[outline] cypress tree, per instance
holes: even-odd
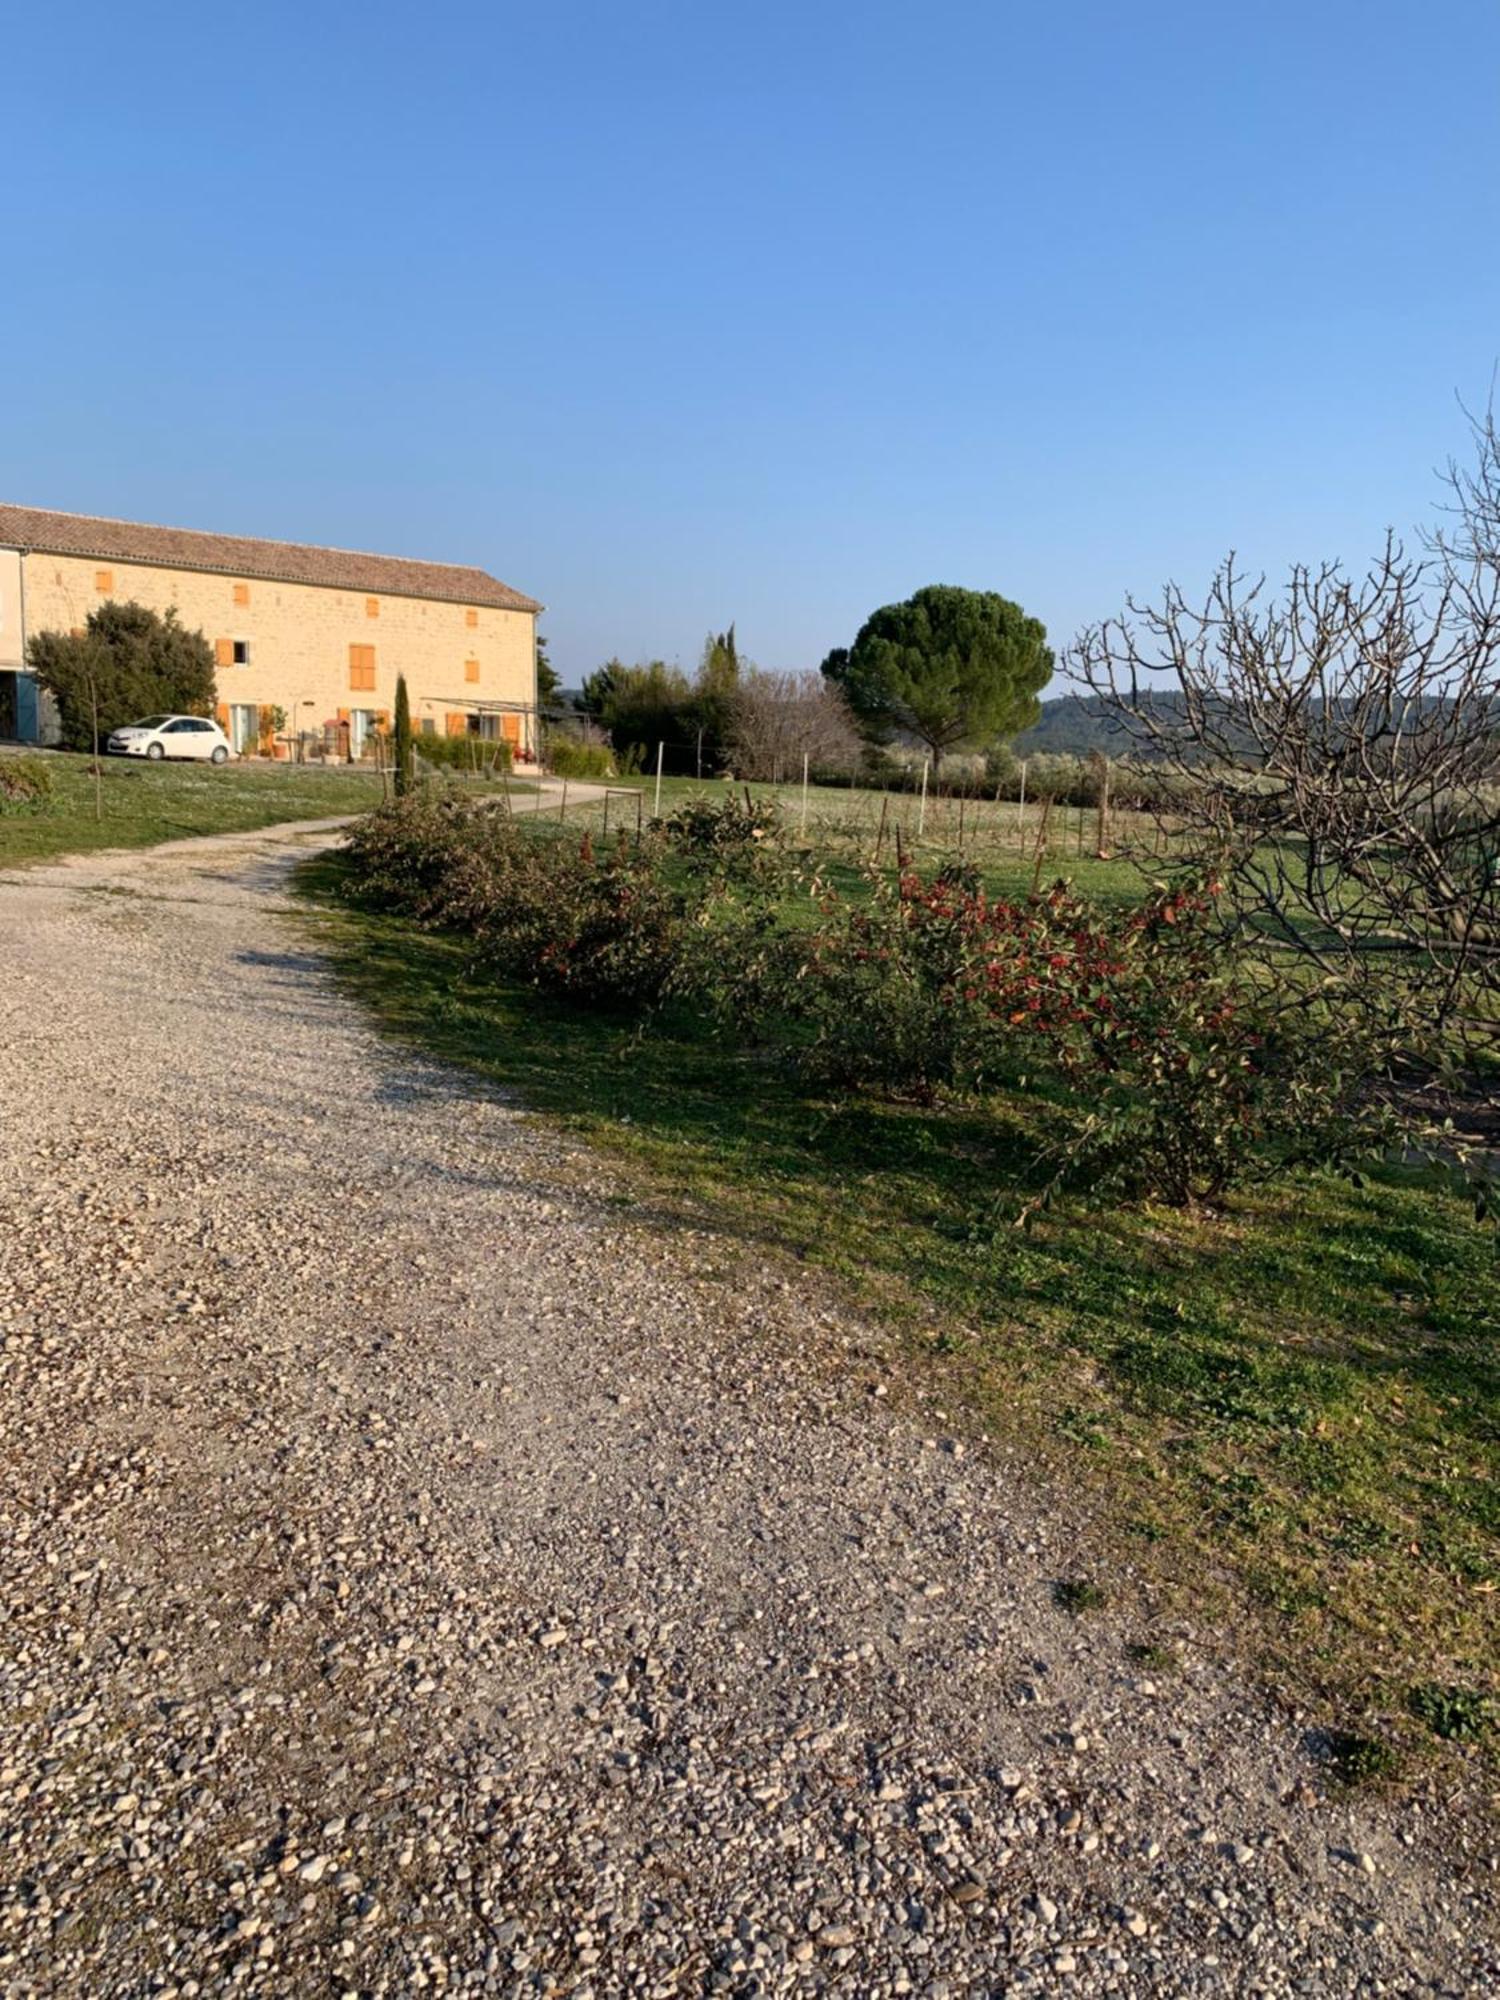
[[[395,699],[394,722],[394,784],[396,797],[403,797],[411,790],[413,782],[413,743],[408,692],[404,675],[398,675]]]

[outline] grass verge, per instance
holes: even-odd
[[[250,830],[277,823],[367,812],[382,799],[381,777],[374,771],[356,768],[232,762],[221,767],[112,758],[102,759],[101,816],[96,818],[95,789],[88,756],[50,751],[42,757],[54,787],[47,811],[0,813],[0,866],[110,848],[144,846],[184,837]]]
[[[560,1005],[524,987],[470,978],[463,942],[340,905],[337,858],[305,870],[304,886],[329,912],[319,931],[337,975],[391,1033],[496,1082],[614,1158],[637,1198],[828,1269],[861,1301],[894,1321],[984,1422],[1099,1496],[1122,1539],[1202,1613],[1210,1587],[1273,1668],[1332,1700],[1344,1719],[1413,1742],[1463,1741],[1463,1754],[1493,1755],[1500,1567],[1500,1278],[1493,1237],[1450,1186],[1418,1170],[1392,1167],[1359,1186],[1310,1174],[1211,1214],[1062,1202],[1024,1233],[1014,1213],[1047,1111],[1032,1098],[950,1109],[811,1094],[769,1062],[679,1018],[640,1029]],[[1477,1718],[1463,1738],[1426,1719]]]

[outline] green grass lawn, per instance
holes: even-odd
[[[1092,809],[1056,806],[1049,815],[1039,871],[1040,807],[1032,800],[1023,809],[1012,801],[929,799],[924,812],[917,795],[856,788],[809,786],[805,803],[800,785],[745,784],[665,777],[660,788],[663,815],[692,797],[722,798],[728,791],[776,802],[790,842],[829,862],[844,883],[876,859],[894,869],[898,830],[904,858],[926,870],[959,855],[979,866],[993,894],[1023,895],[1038,877],[1045,883],[1066,876],[1083,892],[1104,903],[1137,900],[1149,875],[1151,853],[1143,851],[1141,864],[1119,855],[1101,861],[1096,847],[1096,815]],[[636,827],[636,807],[627,793],[640,792],[644,820],[651,819],[656,803],[656,780],[637,776],[610,782],[618,794],[608,803],[607,827]],[[1132,841],[1148,851],[1156,837],[1155,825],[1141,815],[1116,813],[1111,818],[1112,847]],[[604,804],[569,802],[565,823],[602,832],[607,822]]]
[[[96,818],[91,760],[82,755],[50,751],[41,757],[55,787],[48,811],[0,813],[0,865],[11,865],[68,853],[151,844],[189,836],[248,830],[280,822],[355,814],[369,810],[383,796],[380,775],[371,769],[235,761],[220,767],[118,758],[102,759],[102,817]]]
[[[1025,1232],[1014,1222],[1048,1112],[1034,1095],[954,1110],[808,1092],[776,1063],[683,1020],[659,1019],[644,1030],[564,1006],[523,987],[471,978],[463,943],[338,905],[336,860],[309,871],[307,887],[330,905],[319,930],[338,975],[390,1032],[502,1085],[611,1156],[643,1214],[678,1213],[829,1270],[861,1301],[899,1325],[943,1396],[965,1397],[977,1420],[1096,1495],[1121,1549],[1196,1613],[1236,1621],[1267,1665],[1324,1694],[1331,1713],[1408,1745],[1430,1741],[1433,1727],[1494,1741],[1482,1704],[1500,1695],[1495,1609],[1500,1578],[1500,1278],[1493,1237],[1451,1186],[1415,1170],[1391,1168],[1360,1186],[1309,1174],[1209,1215],[1062,1201]]]

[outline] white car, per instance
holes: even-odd
[[[179,715],[158,715],[114,730],[106,740],[107,753],[146,758],[155,761],[168,758],[210,761],[216,765],[225,763],[231,755],[230,743],[217,722],[205,718]]]

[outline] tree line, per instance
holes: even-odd
[[[693,675],[659,659],[631,665],[612,658],[587,678],[576,704],[584,725],[607,735],[622,769],[652,767],[659,753],[667,773],[703,777],[725,769],[755,779],[791,778],[807,764],[817,772],[854,772],[872,753],[899,741],[922,745],[936,769],[950,750],[992,748],[1038,719],[1040,693],[1055,665],[1041,622],[998,594],[935,584],[871,614],[848,647],[831,651],[818,670],[767,672],[741,656],[734,625],[708,637]]]

